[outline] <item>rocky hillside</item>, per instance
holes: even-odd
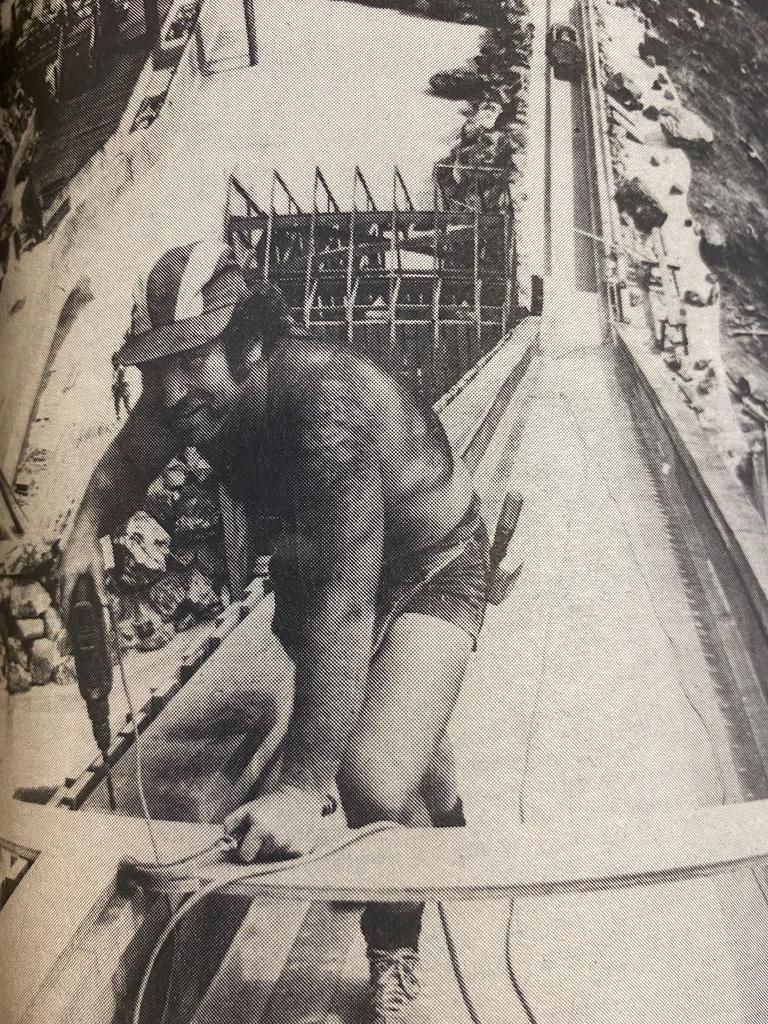
[[[704,118],[713,127],[717,143],[706,152],[692,157],[691,211],[716,238],[721,231],[723,243],[715,265],[721,283],[724,314],[723,355],[733,373],[748,372],[761,392],[768,395],[768,148],[768,5],[762,0],[634,0],[630,5],[641,10],[650,26],[669,46],[668,69],[685,104]]]

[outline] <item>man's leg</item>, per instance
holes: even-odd
[[[438,742],[422,788],[423,799],[433,825],[437,827],[461,827],[466,825],[463,804],[458,791],[456,762],[452,744],[445,731]]]
[[[431,822],[422,795],[427,774],[454,707],[474,641],[463,629],[435,617],[408,612],[394,622],[383,645],[372,663],[363,706],[339,776],[341,795],[350,824],[357,827],[377,820],[393,820],[409,826],[428,826]],[[363,930],[370,947],[378,949],[417,948],[422,909],[420,904],[373,904],[363,914]]]

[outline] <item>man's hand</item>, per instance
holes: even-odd
[[[294,858],[311,852],[329,832],[329,818],[322,815],[328,798],[325,794],[283,783],[274,792],[243,805],[226,819],[225,828],[229,834],[242,836],[238,850],[238,859],[243,863]]]
[[[72,593],[79,577],[85,573],[92,576],[100,603],[106,606],[109,602],[106,589],[103,553],[98,538],[87,533],[73,532],[61,555],[58,574],[58,597],[65,621],[68,619]]]

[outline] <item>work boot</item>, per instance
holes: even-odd
[[[369,1024],[429,1024],[430,1019],[427,1009],[423,986],[420,977],[420,962],[418,953],[414,948],[403,947],[392,950],[368,948],[368,957],[370,966],[371,994]]]

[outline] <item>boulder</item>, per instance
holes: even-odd
[[[215,497],[208,492],[196,486],[192,485],[186,487],[181,491],[176,511],[178,517],[187,516],[192,516],[204,518],[211,524],[211,528],[218,526],[219,518],[219,504]]]
[[[116,577],[120,584],[126,587],[136,589],[150,584],[166,571],[167,559],[170,549],[170,535],[159,523],[143,510],[131,517],[122,533],[113,539]]]
[[[610,75],[606,84],[606,92],[629,110],[638,110],[642,109],[643,86],[624,71],[619,71]]]
[[[62,659],[56,644],[50,639],[44,637],[34,641],[31,646],[30,661],[30,671],[34,685],[44,685],[49,682]]]
[[[51,605],[51,597],[38,581],[30,583],[17,583],[11,588],[9,602],[9,610],[12,617],[18,619],[24,619],[41,617]]]
[[[462,139],[466,142],[472,142],[485,132],[493,130],[502,112],[502,107],[500,103],[487,100],[480,103],[475,112],[466,120],[462,130]]]
[[[26,643],[30,643],[37,639],[44,637],[45,633],[45,626],[42,618],[28,618],[16,620],[16,627],[22,641]]]
[[[721,225],[715,221],[709,221],[703,227],[700,239],[700,250],[703,257],[708,263],[720,263],[724,258],[727,247],[727,237]]]
[[[620,209],[631,216],[637,228],[644,233],[650,233],[654,228],[662,226],[667,219],[667,213],[663,208],[657,196],[638,176],[622,182],[617,189],[615,198]]]
[[[668,141],[672,145],[695,150],[703,150],[708,148],[714,143],[714,133],[708,124],[698,115],[691,111],[681,108],[666,111],[659,117],[659,122]]]
[[[191,613],[201,618],[208,616],[218,609],[220,603],[218,595],[214,592],[209,582],[198,570],[194,570],[187,583],[187,606]]]
[[[169,624],[163,624],[158,628],[154,628],[150,631],[143,632],[139,637],[136,646],[139,651],[152,651],[160,649],[168,643],[175,635],[176,631],[173,625]]]
[[[161,476],[166,487],[172,490],[177,490],[183,486],[187,479],[188,475],[188,469],[185,463],[178,459],[173,459],[165,468]]]
[[[193,543],[188,546],[174,547],[171,553],[170,561],[177,569],[186,570],[188,575],[195,566],[211,584],[215,590],[219,590],[227,578],[226,564],[223,551],[212,541]]]
[[[45,636],[54,642],[62,655],[69,653],[69,642],[68,635],[58,611],[52,606],[44,613],[43,618],[45,629]]]
[[[179,572],[169,572],[151,587],[147,595],[150,603],[159,613],[164,622],[171,622],[177,619],[180,610],[187,600],[187,588],[185,576]]]
[[[208,517],[196,515],[185,515],[177,518],[174,530],[174,537],[181,545],[188,545],[199,540],[204,540],[210,537],[215,529],[215,525]]]
[[[639,45],[638,50],[640,57],[646,60],[650,58],[657,64],[667,65],[669,58],[669,44],[654,33],[646,32],[643,40]]]
[[[21,640],[15,637],[9,637],[6,643],[6,647],[10,662],[17,664],[26,669],[28,668],[28,654]]]
[[[50,681],[55,684],[60,685],[68,685],[77,684],[77,679],[75,663],[73,657],[69,656],[60,661],[54,670]]]
[[[433,94],[447,99],[458,100],[480,100],[485,92],[486,84],[482,76],[472,68],[462,67],[450,71],[438,72],[430,77],[430,89]]]
[[[11,663],[7,675],[6,684],[8,692],[12,694],[17,693],[24,692],[30,689],[32,685],[32,678],[29,672],[21,666],[15,663]]]
[[[185,449],[183,455],[183,460],[188,469],[191,476],[198,484],[205,485],[209,485],[215,481],[212,467],[200,454],[196,448],[190,446]]]
[[[178,491],[167,487],[162,476],[150,484],[144,503],[144,509],[148,515],[159,523],[167,530],[172,527],[176,513],[176,505],[178,498]]]
[[[35,541],[15,539],[0,542],[0,573],[9,577],[32,576],[39,577],[49,572],[53,565],[54,557],[51,543],[44,541]]]
[[[173,625],[165,622],[159,611],[147,600],[139,594],[122,594],[119,601],[118,634],[121,648],[125,649],[133,647],[140,650],[155,650],[163,646],[175,633]]]

